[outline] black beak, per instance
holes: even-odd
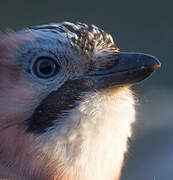
[[[97,89],[98,88],[105,88],[117,85],[122,85],[133,84],[141,81],[145,79],[149,76],[151,75],[151,73],[161,66],[161,65],[158,59],[150,55],[145,54],[141,53],[136,53],[123,52],[116,54],[116,62],[118,58],[118,62],[110,68],[95,72],[90,73],[86,78],[92,79]]]

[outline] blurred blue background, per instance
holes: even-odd
[[[78,21],[96,25],[102,28],[111,34],[122,51],[137,51],[151,54],[157,57],[162,63],[162,68],[157,71],[151,78],[135,87],[139,100],[137,108],[138,112],[137,117],[138,121],[134,126],[134,137],[130,140],[131,144],[122,175],[122,180],[173,180],[173,90],[172,68],[173,64],[172,58],[173,48],[173,0],[133,0],[129,1],[123,0],[119,1],[115,0],[90,0],[86,1],[78,0],[73,1],[67,0],[62,1],[54,0],[45,1],[43,0],[28,0],[30,1],[18,0],[15,1],[7,0],[0,2],[0,30],[4,31],[8,28],[16,30],[32,25],[42,24],[52,22],[70,21],[74,22]]]

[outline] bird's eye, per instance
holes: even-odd
[[[37,77],[38,76],[39,78],[43,78],[45,79],[50,78],[54,76],[59,72],[60,68],[60,67],[56,61],[51,58],[43,57],[38,59],[37,59],[34,64],[33,67],[33,71]]]

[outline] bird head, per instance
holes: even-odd
[[[140,53],[135,53],[121,52],[110,35],[93,25],[88,25],[80,23],[73,24],[65,21],[64,23],[35,26],[18,32],[0,36],[0,129],[0,152],[1,150],[0,160],[5,167],[13,167],[13,171],[23,175],[32,174],[32,177],[48,177],[45,175],[41,176],[46,168],[48,176],[58,167],[64,172],[61,168],[70,164],[77,158],[82,151],[81,149],[86,137],[82,133],[90,133],[92,138],[94,127],[98,126],[98,121],[91,117],[85,118],[89,115],[95,116],[96,112],[99,113],[95,108],[102,97],[108,97],[111,91],[115,94],[121,89],[129,89],[130,86],[147,78],[154,70],[160,66],[159,62],[155,57]],[[104,111],[104,100],[100,101],[100,112]],[[28,172],[28,169],[32,169],[32,173]],[[48,169],[52,169],[49,174]],[[85,131],[84,125],[87,127]]]

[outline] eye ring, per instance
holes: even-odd
[[[50,78],[54,76],[60,71],[60,67],[57,62],[53,59],[49,57],[41,57],[37,59],[33,65],[32,69],[35,75],[40,78],[45,79],[46,79]]]

